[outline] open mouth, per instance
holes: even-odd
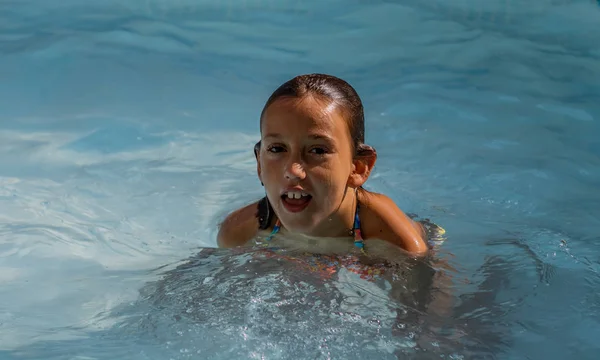
[[[311,200],[312,196],[304,192],[300,191],[290,191],[285,193],[281,196],[283,205],[288,211],[293,212],[299,212],[303,210],[307,207]]]

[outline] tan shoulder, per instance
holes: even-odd
[[[217,237],[217,243],[219,247],[228,248],[244,245],[258,233],[258,223],[256,218],[258,202],[254,202],[231,213],[226,217],[220,225]]]
[[[387,196],[379,193],[369,192],[365,190],[360,192],[359,199],[361,206],[361,212],[360,212],[362,232],[366,241],[370,238],[384,240],[390,242],[399,246],[408,252],[419,255],[427,252],[428,248],[423,229],[420,225],[411,219],[396,205],[394,201]]]

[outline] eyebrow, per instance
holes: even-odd
[[[324,134],[320,134],[316,133],[317,134],[310,134],[308,137],[315,140],[324,140],[330,142],[334,142],[332,137]],[[265,139],[271,138],[276,139],[280,139],[282,136],[278,133],[269,133],[264,136]]]

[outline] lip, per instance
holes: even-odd
[[[280,200],[283,206],[288,212],[293,213],[297,213],[302,211],[311,203],[312,199],[312,195],[306,191],[302,188],[297,186],[298,187],[292,187],[287,189],[281,193]],[[293,204],[286,201],[287,193],[292,191],[299,192],[303,192],[309,195],[309,199],[305,202],[301,204]]]
[[[293,186],[295,187],[290,187],[283,190],[280,194],[280,196],[282,196],[288,193],[293,191],[296,192],[303,192],[312,196],[310,193],[303,188],[299,186]]]
[[[289,212],[293,213],[297,213],[302,211],[309,205],[312,200],[312,198],[311,198],[307,201],[305,203],[296,205],[297,204],[291,204],[285,201],[282,196],[280,201],[285,209]]]

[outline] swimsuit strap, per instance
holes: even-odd
[[[358,248],[364,253],[365,252],[364,245],[364,241],[362,237],[360,220],[359,213],[359,205],[357,201],[354,219],[353,229],[352,227],[351,233],[354,237],[354,245]],[[280,219],[277,219],[276,223],[271,233],[267,236],[266,241],[270,241],[274,236],[275,234],[279,232],[281,225]]]
[[[270,241],[277,232],[279,231],[281,224],[279,219],[277,219],[277,221],[270,235],[268,237],[267,235],[266,241]]]
[[[361,229],[359,213],[359,206],[358,202],[357,202],[352,232],[354,236],[354,245],[359,248],[362,252],[366,251],[364,249],[364,241],[362,236]]]

